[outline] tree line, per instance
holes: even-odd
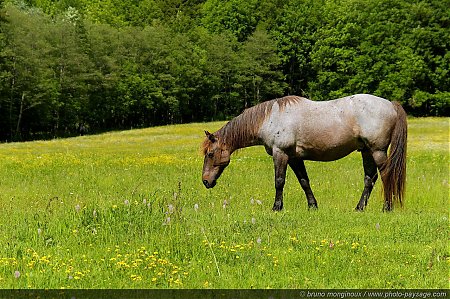
[[[317,100],[331,99],[356,93],[369,93],[401,102],[410,115],[449,115],[450,91],[449,71],[450,67],[450,0],[444,0],[285,0],[61,0],[24,0],[18,1],[0,1],[0,141],[62,137],[88,132],[145,127],[166,124],[226,119],[259,102],[289,94],[295,94]]]

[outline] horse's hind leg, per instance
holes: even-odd
[[[311,208],[317,208],[317,202],[310,187],[309,180],[306,169],[304,163],[305,162],[301,159],[295,158],[291,158],[288,163],[294,172],[299,182],[305,193],[308,203],[308,207]]]
[[[385,198],[385,202],[383,207],[383,211],[391,211],[392,209],[392,202],[388,201],[386,198],[386,193],[388,189],[389,182],[388,179],[385,174],[385,168],[386,162],[388,158],[387,156],[387,152],[384,150],[380,150],[376,151],[373,151],[372,155],[379,171],[383,185],[384,192]]]
[[[373,156],[370,150],[365,149],[360,153],[362,153],[364,173],[365,174],[364,181],[364,189],[361,196],[360,200],[356,207],[356,211],[362,211],[367,204],[374,185],[378,177],[377,170],[377,166]]]

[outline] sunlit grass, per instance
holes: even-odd
[[[404,208],[397,207],[393,213],[383,213],[380,187],[378,182],[365,213],[353,212],[363,188],[363,173],[360,155],[356,153],[338,161],[326,163],[310,162],[306,164],[319,207],[318,211],[308,211],[305,197],[292,171],[288,171],[285,192],[285,211],[273,214],[273,168],[271,159],[261,147],[244,149],[233,155],[232,161],[214,189],[206,191],[201,182],[202,158],[198,152],[204,129],[215,131],[223,122],[161,127],[41,142],[0,144],[0,207],[3,216],[0,223],[0,288],[447,288],[449,281],[448,217],[449,191],[449,118],[409,119],[407,193]]]

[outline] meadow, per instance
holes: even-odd
[[[319,206],[317,211],[308,211],[306,199],[292,171],[288,171],[285,192],[284,211],[271,212],[274,194],[272,161],[262,147],[247,148],[233,154],[230,166],[226,169],[215,188],[208,190],[201,183],[202,156],[199,151],[204,129],[213,131],[223,126],[222,122],[167,126],[48,141],[0,144],[0,289],[68,288],[213,288],[448,288],[450,259],[449,240],[449,118],[410,118],[409,123],[406,200],[403,207],[396,206],[393,212],[384,213],[379,181],[363,213],[353,211],[363,190],[363,172],[360,154],[356,152],[336,162],[305,162]]]

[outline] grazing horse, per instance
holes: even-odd
[[[230,164],[230,156],[236,149],[257,145],[264,145],[267,153],[273,157],[275,172],[275,201],[272,209],[277,212],[283,208],[283,195],[287,166],[291,167],[305,193],[309,208],[317,208],[317,202],[310,187],[309,179],[303,160],[322,161],[333,161],[344,157],[356,150],[361,152],[364,171],[364,189],[355,210],[363,211],[378,177],[377,168],[382,179],[384,195],[384,210],[389,211],[393,208],[393,200],[402,203],[404,196],[406,168],[407,121],[405,112],[399,103],[366,94],[359,94],[338,99],[319,102],[296,96],[288,96],[264,102],[247,109],[241,114],[230,121],[215,133],[206,132],[206,137],[202,145],[204,160],[202,179],[206,188],[212,188],[223,171]]]

